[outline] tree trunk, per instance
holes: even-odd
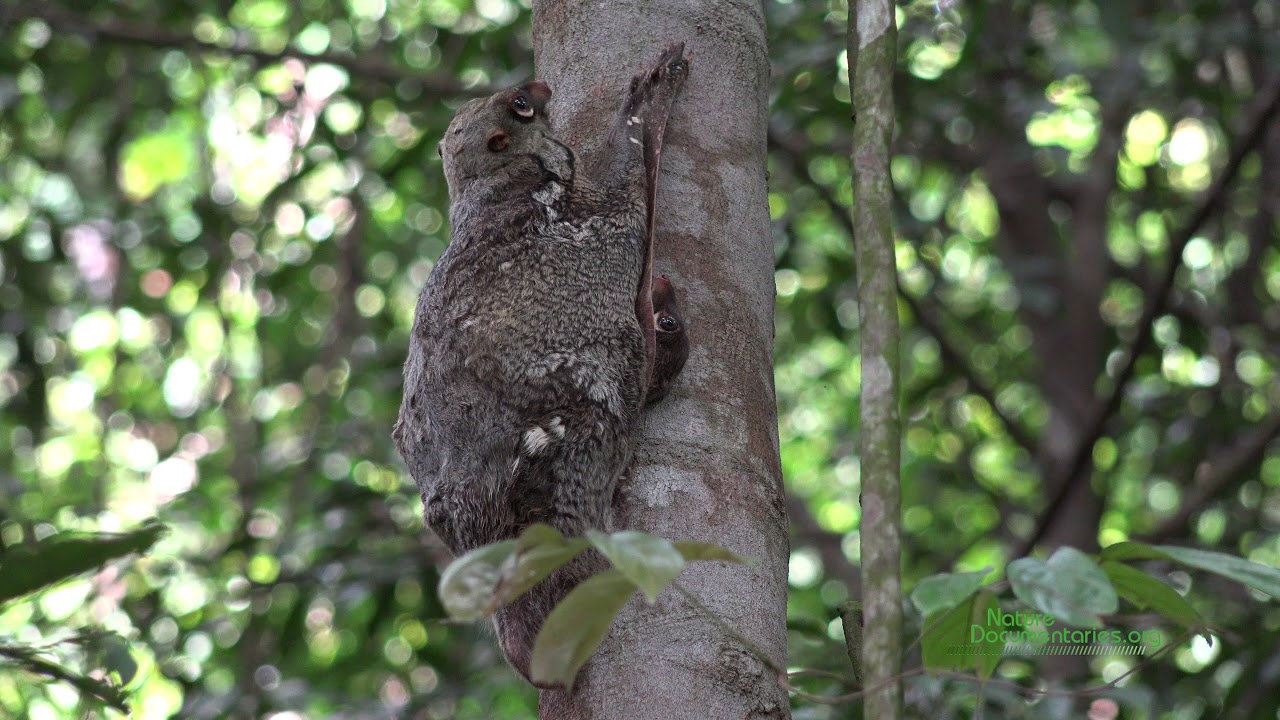
[[[900,337],[896,260],[892,222],[892,182],[889,171],[890,148],[895,124],[893,86],[897,57],[895,6],[890,0],[858,0],[849,4],[847,47],[851,99],[854,117],[851,163],[855,201],[852,213],[860,321],[859,337],[861,362],[860,433],[862,492],[861,552],[865,572],[862,662],[865,689],[864,717],[897,720],[902,714],[901,657],[903,619],[901,589],[901,422],[899,401]]]
[[[640,529],[666,538],[711,541],[756,561],[748,566],[703,561],[689,566],[677,583],[725,622],[719,624],[673,587],[651,607],[636,597],[616,620],[607,639],[579,675],[573,693],[543,692],[539,716],[558,720],[622,718],[787,718],[791,714],[775,668],[785,668],[788,541],[780,468],[772,366],[774,259],[767,203],[766,140],[769,68],[762,6],[757,2],[727,2],[704,6],[670,0],[534,1],[534,46],[538,76],[553,88],[550,114],[557,131],[580,150],[589,151],[599,142],[633,74],[648,66],[668,43],[683,40],[692,59],[690,74],[668,125],[657,200],[656,271],[670,275],[678,290],[692,345],[689,361],[667,398],[650,410],[641,425],[632,475],[615,497],[615,528]]]

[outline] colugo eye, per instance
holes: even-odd
[[[668,315],[659,316],[658,324],[659,328],[668,332],[675,332],[678,328],[678,321],[674,318]]]
[[[512,101],[512,106],[518,116],[528,119],[534,117],[535,110],[524,95],[516,95]]]

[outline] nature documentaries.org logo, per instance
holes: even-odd
[[[948,655],[1143,655],[1157,651],[1163,646],[1164,638],[1159,628],[1130,630],[1108,629],[1088,629],[1060,626],[1052,614],[1017,611],[1006,612],[996,608],[988,608],[984,623],[970,624],[968,644],[949,646]]]

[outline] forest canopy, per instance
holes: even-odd
[[[513,0],[116,0],[97,2],[17,0],[0,9],[0,553],[0,717],[117,717],[126,696],[135,718],[529,717],[537,702],[480,627],[447,622],[435,588],[449,554],[423,528],[419,495],[390,442],[417,293],[448,240],[448,199],[435,146],[461,102],[534,77],[530,4]],[[904,589],[940,572],[1005,572],[1034,548],[1093,552],[1128,541],[1213,550],[1280,568],[1280,94],[1280,6],[1269,0],[903,2],[898,3],[897,125],[891,162],[902,338]],[[851,114],[843,0],[765,0],[770,56],[768,204],[776,257],[775,381],[790,534],[789,667],[848,675],[840,607],[860,596],[859,318],[851,234]],[[1133,718],[1275,718],[1280,711],[1280,607],[1264,592],[1154,556],[1141,557],[1208,627],[1105,692]],[[1054,673],[1078,688],[1115,681],[1143,657],[1007,658],[998,677],[1024,686]],[[921,675],[907,679],[907,708],[925,717],[967,716],[977,703],[972,685]],[[994,687],[983,700],[1001,717],[1057,717],[1054,701]],[[793,694],[794,718],[860,718],[857,703],[829,704]],[[818,674],[792,683],[815,695],[848,691]],[[918,637],[925,607],[908,611],[909,638]],[[37,579],[54,566],[70,578],[47,586]]]

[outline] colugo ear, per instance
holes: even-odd
[[[509,142],[509,136],[502,130],[495,130],[490,135],[487,141],[487,146],[490,151],[495,152],[502,152],[506,150]]]
[[[545,113],[547,105],[552,95],[551,89],[544,81],[531,81],[523,87],[533,102],[535,110],[540,114]]]

